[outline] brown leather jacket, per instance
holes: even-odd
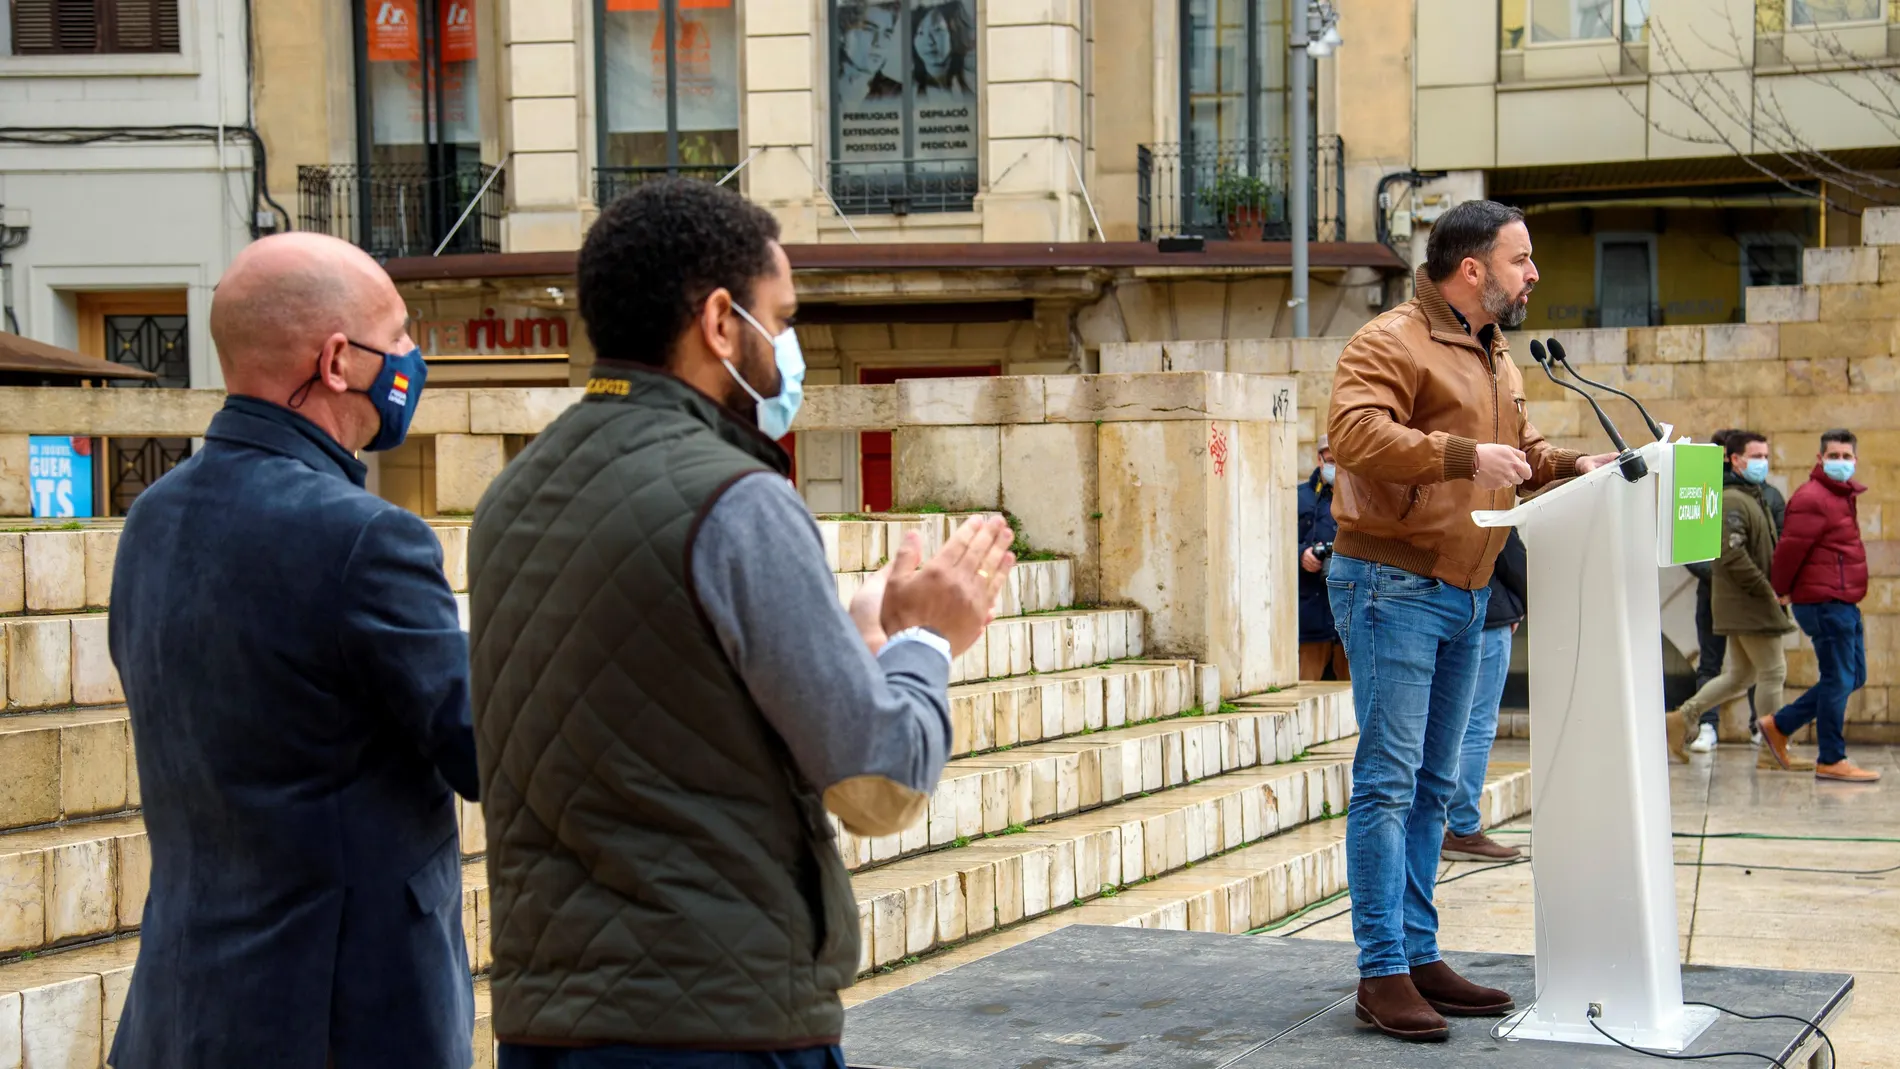
[[[1511,508],[1515,499],[1512,490],[1481,491],[1473,480],[1477,444],[1508,443],[1526,452],[1533,477],[1520,489],[1527,492],[1575,474],[1576,452],[1552,447],[1526,418],[1523,379],[1511,360],[1501,331],[1489,330],[1491,352],[1467,332],[1421,266],[1416,277],[1417,297],[1368,322],[1348,343],[1338,363],[1327,430],[1338,471],[1335,484],[1336,551],[1351,557],[1387,564],[1473,591],[1486,586],[1509,531],[1478,528],[1469,517],[1473,511]]]

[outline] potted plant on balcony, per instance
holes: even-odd
[[[1274,205],[1273,189],[1262,178],[1231,168],[1223,168],[1216,176],[1213,182],[1197,191],[1197,198],[1202,206],[1223,223],[1230,240],[1247,241],[1260,241]]]

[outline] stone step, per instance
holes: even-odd
[[[20,527],[0,532],[0,615],[25,613],[72,612],[103,607],[107,604],[119,532],[117,525],[68,529],[61,527]]]
[[[0,956],[45,950],[66,944],[138,929],[150,879],[150,845],[141,814],[130,813],[95,820],[81,821],[0,834]],[[486,919],[486,883],[480,860],[480,809],[458,799],[465,859],[465,915],[473,949],[477,913]]]
[[[16,829],[137,810],[142,802],[127,707],[117,706],[0,717],[0,767],[8,773],[0,779],[0,833]],[[480,853],[483,833],[479,805],[456,799],[462,842],[475,845],[464,853]],[[0,849],[5,850],[6,834],[0,834]]]
[[[0,1066],[55,1066],[61,1069],[98,1069],[112,1044],[136,960],[138,939],[126,938],[0,966]]]
[[[139,806],[139,790],[126,710],[120,707],[0,717],[0,807],[0,829],[10,829],[117,812]]]
[[[1346,888],[1345,821],[1336,819],[1308,823],[1146,883],[971,940],[912,964],[865,977],[843,994],[847,1008],[1074,923],[1237,933],[1263,928]],[[1514,821],[1528,812],[1530,775],[1526,765],[1493,761],[1480,804],[1485,828]]]
[[[1068,671],[1143,656],[1145,648],[1145,617],[1141,610],[1130,608],[1104,608],[1100,609],[1072,609],[1032,616],[999,617],[990,624],[983,635],[952,665],[951,683],[957,683]]]
[[[62,523],[24,524],[0,532],[0,616],[75,612],[108,607],[113,568],[123,522],[120,518]],[[926,553],[934,553],[962,515],[933,514],[862,521],[819,521],[828,566],[839,576],[839,595],[846,603],[867,575],[882,566],[908,529],[923,533]],[[1073,602],[1071,571],[1067,559],[1021,561],[998,613],[1007,616],[1065,608]],[[428,518],[428,522],[442,544],[445,574],[453,591],[467,592],[469,520],[456,518]]]
[[[1214,680],[1199,678],[1190,661],[1117,665],[1144,653],[1143,616],[1137,609],[1091,609],[995,619],[975,644],[953,663],[952,683],[978,683],[953,691],[954,754],[1107,726],[1118,714],[1122,721],[1171,715],[1198,705]],[[123,689],[109,653],[106,612],[0,618],[0,666],[6,713],[38,713],[32,717],[0,716],[0,754],[20,753],[23,764],[0,762],[0,767],[29,770],[18,782],[0,783],[0,829],[124,808],[49,809],[46,800],[61,797],[57,781],[99,782],[97,775],[77,775],[66,767],[74,760],[99,760],[92,747],[77,746],[67,755],[51,734],[73,725],[125,720]],[[110,783],[131,775],[117,760],[106,758]],[[115,751],[130,751],[121,726]],[[78,719],[44,719],[69,713]]]
[[[1191,661],[1133,661],[1067,672],[951,686],[950,691],[953,737],[946,777],[958,775],[968,759],[996,758],[1022,744],[1092,737],[1105,746],[1113,740],[1097,733],[1131,725],[1162,721],[1213,703],[1217,693],[1204,689],[1212,684]],[[1310,703],[1313,712],[1294,719],[1293,754],[1324,739],[1340,738],[1356,731],[1348,684],[1306,683],[1271,697],[1275,704],[1257,708],[1293,708]],[[910,832],[874,839],[858,839],[833,820],[848,865],[862,865],[917,851],[918,836],[928,836],[929,814]],[[480,805],[456,799],[464,856],[485,852],[485,830]],[[930,812],[944,813],[954,804],[940,789]],[[1288,746],[1285,728],[1275,738],[1276,753]],[[872,861],[862,860],[866,849],[872,850]]]
[[[1303,750],[1351,730],[1349,705],[1341,718],[1337,685],[1319,684],[1305,698],[1281,708],[1182,718],[1129,726],[952,762],[926,815],[904,835],[862,839],[839,829],[839,850],[850,868],[863,868],[984,835],[1001,835],[1013,825],[1030,825],[1228,772],[1293,758]],[[0,955],[39,950],[137,928],[149,877],[149,848],[141,818],[136,813],[0,834]],[[90,714],[56,714],[12,720],[40,722],[68,739],[53,738],[59,753],[92,754],[129,762],[130,754],[111,747],[124,733],[123,709],[117,722]],[[472,946],[485,917],[486,885],[476,860],[486,849],[480,805],[456,799],[468,897],[464,907]],[[110,805],[112,800],[93,793],[86,805]]]
[[[5,670],[5,712],[53,708],[75,705],[110,705],[124,702],[123,691],[109,652],[106,616],[105,612],[0,618],[0,668]]]
[[[1244,931],[1270,924],[1344,889],[1343,820],[1308,821],[1224,854],[1182,865],[1145,883],[987,933],[968,936],[966,894],[966,939],[917,963],[866,977],[843,994],[848,1007],[1070,924],[1085,923],[1211,931]],[[137,951],[137,938],[126,938],[0,966],[0,1064],[100,1067],[116,1029]],[[1524,766],[1493,763],[1485,791],[1486,826],[1521,816],[1529,799],[1529,772]],[[488,979],[475,980],[475,1067],[493,1069],[495,1055]],[[465,894],[465,931],[473,961],[488,962],[479,895],[472,910]],[[1343,779],[1343,753],[1337,753],[1327,764]]]
[[[847,867],[860,871],[907,856],[993,836],[1228,773],[1292,760],[1311,745],[1335,740],[1356,730],[1347,702],[1343,718],[1335,692],[1321,691],[1280,706],[1246,708],[1231,714],[1179,717],[1146,724],[1124,725],[955,760],[948,766],[924,816],[902,834],[870,838],[854,836],[833,821]]]
[[[62,1069],[100,1069],[114,1038],[140,944],[134,933],[123,937],[0,965],[0,1067],[58,1066]],[[492,965],[488,934],[487,892],[482,861],[464,863],[464,934],[473,971],[484,974]],[[492,1065],[492,1040],[479,1039],[478,1062]],[[484,982],[478,1001],[479,1029],[487,1024],[487,994]]]
[[[1019,562],[1011,571],[1007,582],[999,597],[996,613],[999,618],[1060,611],[1074,607],[1072,562],[1065,558]],[[834,570],[840,602],[848,607],[866,579],[875,573],[875,568],[858,571]]]
[[[853,877],[858,899],[862,943],[861,972],[882,966],[1136,882],[1185,867],[1188,863],[1265,838],[1287,828],[1343,811],[1350,789],[1349,761],[1335,756],[1230,773],[1202,782],[1122,802],[1011,834],[899,861]]]
[[[907,532],[915,531],[922,536],[925,557],[939,549],[950,533],[968,514],[927,513],[919,514],[888,513],[863,516],[817,516],[816,520],[825,549],[828,566],[835,571],[876,570],[899,546]]]
[[[141,817],[132,815],[0,835],[0,956],[40,950],[64,944],[138,928],[151,873],[148,843]]]
[[[1133,660],[1057,672],[1017,675],[1010,678],[952,685],[950,691],[953,757],[1146,722],[1218,703],[1217,679],[1188,660]]]
[[[1032,615],[1000,616],[993,621],[973,645],[953,662],[950,680],[953,684],[1066,671],[1143,656],[1145,645],[1145,617],[1139,608],[1069,608]],[[469,627],[468,595],[456,595],[463,630]]]

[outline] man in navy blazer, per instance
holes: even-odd
[[[467,647],[436,539],[422,519],[367,492],[356,450],[400,443],[427,373],[405,328],[406,308],[384,271],[359,249],[319,234],[288,234],[256,242],[236,257],[214,295],[210,328],[231,397],[206,432],[204,449],[142,493],[128,514],[116,562],[110,610],[110,650],[125,685],[151,852],[151,878],[135,972],[109,1060],[118,1069],[360,1068],[465,1069],[471,1062],[472,988],[461,923],[462,880],[452,793],[475,799],[477,778],[469,711]]]

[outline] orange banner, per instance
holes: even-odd
[[[472,61],[477,58],[476,28],[472,0],[443,0],[442,8],[441,49],[441,62],[448,63]]]
[[[416,0],[372,0],[366,5],[368,58],[372,62],[402,61],[413,62],[419,60],[419,43],[416,19]]]

